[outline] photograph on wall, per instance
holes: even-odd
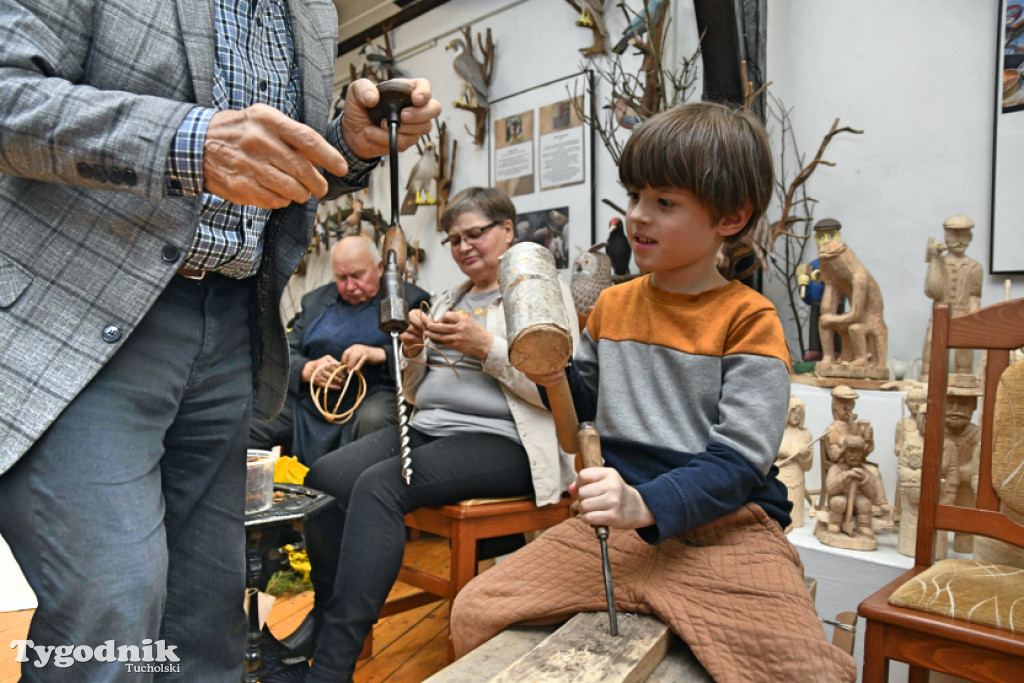
[[[570,207],[562,206],[521,213],[517,214],[515,226],[517,241],[522,242],[533,242],[545,247],[554,257],[557,269],[564,269],[570,266],[567,246],[570,235],[569,225]]]
[[[494,147],[494,186],[504,191],[511,197],[534,193],[534,112],[526,111],[495,120],[493,133]]]
[[[504,190],[512,197],[518,213],[516,230],[520,238],[539,243],[552,251],[559,269],[568,269],[577,247],[584,252],[594,243],[593,128],[584,124],[584,112],[592,116],[593,73],[585,71],[538,85],[511,95],[495,98],[491,103],[492,126],[489,155],[491,184]]]
[[[1007,3],[1003,14],[1002,67],[1002,100],[1001,105],[1004,113],[1024,111],[1024,87],[1020,87],[1023,76],[1022,69],[1024,65],[1024,3]]]
[[[998,26],[998,70],[995,76],[1002,74],[1003,90],[997,89],[994,107],[994,154],[990,253],[989,272],[995,274],[1024,273],[1024,230],[1019,229],[1024,217],[1024,208],[1020,202],[1019,175],[1020,160],[1024,157],[1024,113],[1024,86],[1018,83],[1008,95],[1006,88],[1006,73],[1016,74],[1017,79],[1024,77],[1024,16],[1022,4],[1003,1]]]

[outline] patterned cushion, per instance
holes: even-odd
[[[1001,565],[982,563],[971,560],[949,559],[940,561],[921,574],[901,586],[889,597],[889,604],[952,618],[1019,634],[1024,634],[1024,569]]]
[[[1009,366],[1004,372],[997,387],[993,421],[992,484],[1000,500],[1017,513],[1024,514],[1024,361],[1019,361]]]

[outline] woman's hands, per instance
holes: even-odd
[[[424,316],[424,328],[423,337],[436,345],[445,346],[465,355],[484,361],[489,353],[495,336],[484,327],[473,320],[468,316],[458,314],[450,311],[443,314],[439,320],[434,321]]]
[[[426,325],[429,321],[428,315],[421,310],[414,309],[409,312],[409,325],[405,331],[400,334],[404,356],[411,358],[417,356],[422,349],[424,342],[424,334]]]
[[[593,526],[606,526],[619,529],[635,529],[649,526],[655,523],[655,519],[638,491],[623,480],[617,470],[605,467],[584,468],[578,473],[577,480],[569,487],[570,494],[578,495],[579,501],[580,519]]]

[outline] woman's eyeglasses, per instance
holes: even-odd
[[[501,224],[501,220],[496,220],[484,226],[468,228],[459,233],[454,233],[450,234],[443,239],[441,245],[449,245],[453,248],[459,247],[463,239],[472,244],[477,242],[487,230],[491,229]]]

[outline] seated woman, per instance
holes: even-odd
[[[456,263],[469,280],[438,297],[429,316],[419,310],[410,311],[410,328],[401,336],[407,358],[402,361],[405,398],[416,407],[409,428],[412,463],[411,485],[402,480],[397,427],[380,430],[324,456],[313,465],[305,484],[335,496],[337,504],[304,524],[315,592],[314,618],[320,634],[307,680],[328,681],[350,680],[357,658],[401,567],[405,538],[404,515],[416,508],[446,504],[473,497],[502,497],[533,494],[538,505],[555,503],[574,478],[572,457],[559,454],[552,417],[543,404],[536,386],[509,363],[505,324],[498,281],[498,259],[513,244],[515,207],[503,191],[472,187],[454,196],[440,220]],[[562,283],[563,302],[575,347],[578,342],[575,311],[568,286]],[[445,358],[429,347],[439,347],[456,368],[447,367]]]

